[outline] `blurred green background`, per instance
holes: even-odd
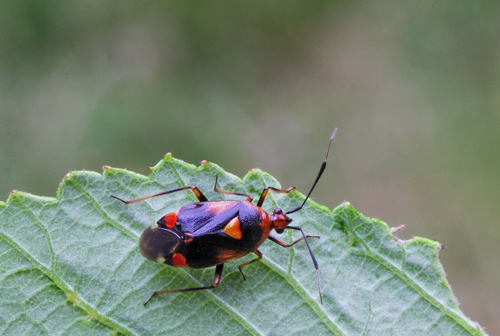
[[[197,2],[193,1],[1,1],[0,15],[0,200],[6,201],[11,189],[54,197],[59,182],[68,171],[86,169],[100,172],[103,165],[129,169],[144,174],[168,152],[181,159],[197,165],[204,158],[241,177],[256,166],[277,177],[284,187],[294,186],[307,193],[323,158],[332,128],[339,128],[332,150],[328,169],[314,194],[314,200],[331,208],[347,200],[365,215],[382,219],[391,226],[408,225],[399,237],[422,236],[439,241],[447,247],[440,255],[449,280],[465,314],[482,325],[490,335],[500,334],[500,78],[500,3],[491,1],[420,2],[308,1]]]

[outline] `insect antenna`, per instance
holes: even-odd
[[[326,167],[328,157],[332,141],[334,138],[336,134],[337,130],[337,128],[335,128],[329,142],[328,149],[326,155],[326,157],[322,164],[319,172],[313,185],[302,204],[298,207],[294,209],[287,212],[286,211],[286,215],[293,213],[299,210],[303,207],[310,196],[316,185],[323,173]]]

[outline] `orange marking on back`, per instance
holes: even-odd
[[[226,210],[234,206],[235,206],[235,202],[229,201],[212,201],[214,202],[209,202],[207,205],[206,210],[212,212],[213,214],[217,214]]]
[[[217,258],[221,263],[223,262],[227,262],[241,257],[246,255],[250,252],[248,251],[226,248],[221,250],[219,254],[218,253]]]
[[[237,239],[241,239],[242,237],[242,233],[240,227],[240,221],[238,217],[235,217],[227,224],[223,230],[224,233],[233,238]]]
[[[172,262],[173,266],[178,267],[187,267],[186,260],[184,256],[182,254],[178,253],[174,253],[172,257]]]
[[[177,216],[175,212],[173,212],[164,216],[164,219],[166,227],[171,228],[173,228],[175,225],[177,221]]]
[[[261,209],[259,209],[259,213],[261,218],[261,222],[259,224],[261,227],[263,231],[262,238],[260,242],[259,242],[257,246],[259,246],[266,240],[269,235],[271,231],[271,224],[270,220],[269,215],[268,213]]]

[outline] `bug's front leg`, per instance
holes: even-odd
[[[280,245],[280,246],[287,247],[287,248],[290,247],[303,240],[306,238],[320,238],[319,236],[315,236],[307,235],[304,237],[302,237],[289,244],[286,243],[279,239],[271,235],[267,238],[274,242]]]
[[[293,190],[295,190],[295,187],[292,187],[286,190],[279,189],[272,187],[269,186],[265,188],[264,189],[262,192],[257,204],[258,207],[262,207],[262,205],[267,195],[269,190],[272,190],[279,193],[288,193]]]

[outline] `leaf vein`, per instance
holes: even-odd
[[[52,280],[56,286],[60,288],[67,296],[70,301],[93,317],[102,324],[109,326],[127,335],[133,335],[133,333],[125,328],[120,324],[110,318],[101,315],[93,308],[81,297],[68,286],[57,274],[40,263],[29,254],[23,247],[12,240],[7,238],[3,232],[0,232],[0,236],[16,250],[20,253],[33,264],[35,268],[39,270]]]
[[[369,247],[357,234],[354,228],[352,228],[351,232],[355,237],[356,241],[360,242],[367,251],[366,256],[370,257],[379,263],[383,265],[388,269],[394,274],[416,291],[423,298],[428,302],[439,310],[445,315],[450,317],[453,320],[459,325],[470,332],[475,332],[476,330],[471,326],[465,323],[459,315],[451,310],[447,306],[431,296],[418,284],[408,276],[396,267],[390,262],[376,252],[369,248]],[[350,220],[347,218],[345,219],[348,221]],[[360,215],[356,216],[360,218]]]

